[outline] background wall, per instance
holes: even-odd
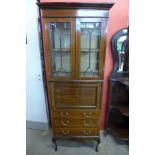
[[[36,4],[36,0],[27,0],[26,3],[26,30],[27,37],[26,52],[26,102],[26,116],[27,124],[26,124],[28,128],[34,128],[43,129],[48,128],[48,123],[45,98],[43,85],[42,78],[41,62],[40,55],[39,43],[38,32],[38,8]]]
[[[114,2],[115,4],[110,11],[108,25],[109,26],[108,29],[107,43],[106,54],[105,62],[104,75],[104,80],[105,80],[103,89],[102,104],[102,113],[101,126],[102,130],[105,126],[106,114],[108,102],[108,92],[109,90],[108,85],[108,81],[109,75],[111,71],[113,66],[113,62],[111,50],[110,44],[112,35],[118,30],[120,29],[128,26],[128,0],[91,0],[39,0],[42,2]]]

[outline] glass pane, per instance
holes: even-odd
[[[68,21],[68,23],[64,23],[61,22],[57,23],[50,23],[51,36],[52,52],[52,62],[53,72],[53,76],[70,76],[71,67],[70,64],[70,43],[71,29],[71,25]]]
[[[101,30],[101,23],[97,22],[88,22],[86,23],[81,23],[81,34],[80,39],[81,37],[81,44],[80,42],[81,47],[80,52],[80,73],[81,77],[94,77],[98,76],[99,72],[99,52],[100,48]]]

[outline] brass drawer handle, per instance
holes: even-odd
[[[69,134],[70,131],[68,130],[62,130],[62,133],[65,135]]]
[[[92,123],[92,121],[83,121],[83,124],[86,125],[91,125]]]
[[[88,113],[84,112],[83,115],[85,117],[89,117],[93,114],[92,113]]]
[[[91,131],[85,131],[84,129],[83,134],[85,135],[89,135],[93,132]]]
[[[69,121],[63,122],[65,121],[61,121],[61,124],[64,126],[68,125],[70,122]]]
[[[69,115],[69,113],[67,112],[62,112],[59,114],[63,117],[65,117]]]

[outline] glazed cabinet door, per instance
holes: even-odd
[[[42,28],[43,30],[43,41],[44,47],[45,63],[47,80],[61,80],[74,79],[75,77],[75,58],[74,54],[75,50],[75,29],[74,31],[75,25],[75,19],[71,18],[43,18]]]
[[[76,19],[76,58],[77,74],[77,78],[81,80],[92,80],[103,79],[103,70],[104,52],[104,47],[105,49],[104,42],[104,28],[105,30],[104,24],[104,20],[101,18],[80,18]]]

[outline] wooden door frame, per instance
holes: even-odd
[[[104,32],[106,27],[104,27],[105,23],[104,25],[104,18],[76,18],[76,61],[77,59],[76,64],[76,70],[77,76],[75,77],[79,80],[102,80],[103,78],[103,68],[105,53],[106,46],[105,44],[105,40],[106,36],[103,34],[105,34]],[[99,75],[96,77],[80,77],[80,24],[81,20],[83,22],[101,22],[101,38],[100,42],[99,59]]]
[[[71,80],[75,79],[75,19],[73,18],[43,18],[42,20],[42,24],[43,40],[44,48],[45,62],[46,74],[47,72],[46,77],[47,81],[54,80]],[[52,22],[70,22],[71,24],[71,37],[70,44],[71,42],[70,55],[70,60],[71,72],[70,77],[63,77],[65,76],[59,77],[54,77],[52,71],[52,56],[51,51],[52,53],[52,47],[50,39],[52,38],[50,36],[48,24]]]

